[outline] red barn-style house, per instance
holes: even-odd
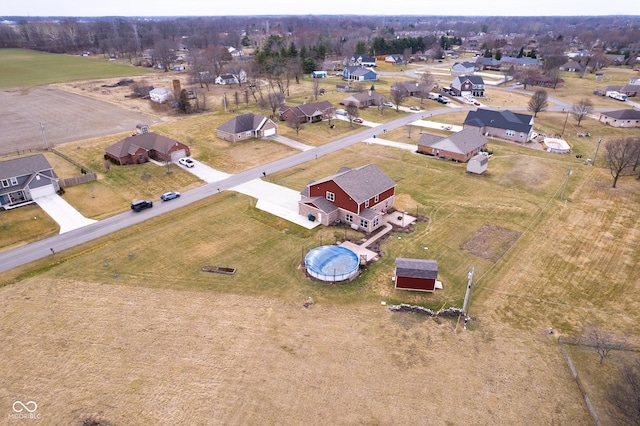
[[[436,260],[430,260],[403,258],[397,258],[394,275],[395,287],[396,289],[433,292],[436,288],[438,273],[438,266]]]
[[[382,218],[393,205],[395,193],[396,183],[383,172],[374,163],[353,169],[342,167],[336,174],[317,181],[310,182],[301,193],[301,199],[299,203],[299,213],[328,226],[338,221],[344,221],[353,228],[369,233],[382,225]]]

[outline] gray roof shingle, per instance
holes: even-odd
[[[606,112],[602,112],[602,115],[620,120],[640,120],[640,111],[633,109],[622,109],[620,110],[615,110]]]
[[[7,179],[27,175],[36,172],[52,169],[51,165],[43,154],[37,154],[13,159],[0,162],[0,179]]]
[[[432,135],[424,134],[418,142],[418,146],[427,146],[461,154],[467,154],[483,146],[489,142],[476,128],[468,128],[444,138],[435,139]]]
[[[532,116],[527,114],[515,113],[508,110],[500,111],[496,111],[480,108],[475,111],[471,111],[470,110],[463,124],[478,127],[485,127],[485,126],[527,133],[531,130],[533,124],[528,124],[532,121]]]
[[[356,203],[361,203],[395,186],[397,184],[374,164],[370,164],[354,169],[350,169],[344,170],[335,175],[326,178],[314,183],[317,184],[332,180],[350,196]]]
[[[218,127],[217,130],[219,130],[228,133],[235,134],[243,132],[256,130],[266,117],[261,115],[251,113],[247,113],[235,117]]]
[[[142,148],[148,151],[152,149],[161,153],[167,153],[173,145],[180,142],[152,132],[149,133],[137,134],[121,140],[105,149],[107,153],[119,158],[129,155],[134,154],[138,148]]]
[[[396,275],[399,276],[418,278],[437,279],[438,273],[438,268],[437,261],[433,260],[402,258],[396,258]]]

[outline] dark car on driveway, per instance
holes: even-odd
[[[135,212],[139,212],[144,209],[153,207],[153,204],[151,200],[139,200],[131,203],[131,209]]]

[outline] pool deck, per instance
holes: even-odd
[[[404,213],[405,212],[396,212],[398,211],[388,214],[383,217],[384,229],[380,231],[359,245],[352,242],[346,241],[340,244],[340,245],[350,249],[356,253],[362,261],[363,259],[367,263],[371,261],[377,260],[379,254],[366,248],[371,245],[393,229],[393,225],[401,227],[406,227],[415,222],[416,218]]]

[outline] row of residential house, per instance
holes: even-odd
[[[629,97],[636,97],[640,96],[640,77],[635,77],[630,79],[628,84],[622,86],[612,85],[605,86],[599,87],[593,93],[602,96],[606,96],[608,92],[615,91],[622,94],[626,95]]]

